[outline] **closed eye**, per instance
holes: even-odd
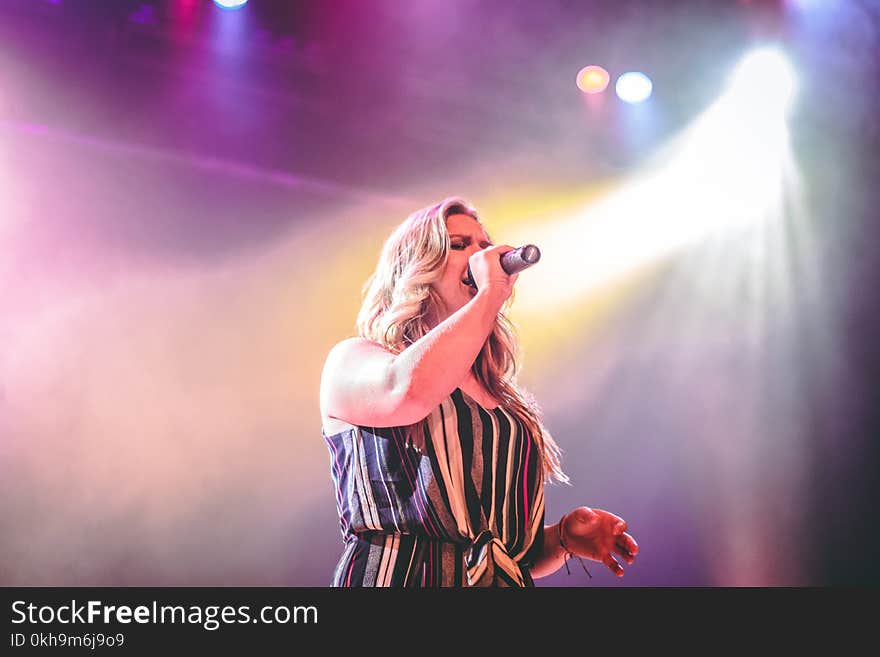
[[[470,236],[462,235],[454,235],[453,238],[457,238],[456,241],[450,243],[450,248],[457,250],[462,250],[472,243],[472,239]],[[479,243],[481,249],[486,249],[493,245],[490,241],[482,240]]]

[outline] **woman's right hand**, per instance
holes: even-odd
[[[472,278],[478,291],[483,291],[502,303],[510,297],[519,274],[508,275],[501,266],[501,255],[515,249],[509,245],[494,245],[471,254],[468,262]]]

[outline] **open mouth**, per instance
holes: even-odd
[[[477,290],[475,284],[471,283],[466,279],[462,279],[462,284],[466,287],[472,292],[476,292]]]

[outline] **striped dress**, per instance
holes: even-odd
[[[331,583],[343,587],[366,586],[423,587],[460,586],[534,586],[529,569],[540,555],[543,542],[544,506],[542,464],[537,445],[520,420],[501,407],[486,409],[458,388],[429,414],[426,439],[408,439],[402,427],[377,428],[357,425],[328,437],[322,430],[329,449],[344,546]]]

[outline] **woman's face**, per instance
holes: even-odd
[[[462,282],[467,276],[469,259],[472,254],[492,245],[484,230],[474,218],[463,214],[455,214],[447,217],[446,224],[450,239],[450,249],[445,267],[439,279],[433,283],[432,287],[440,298],[443,306],[440,310],[439,323],[465,305],[476,293],[476,289]]]

